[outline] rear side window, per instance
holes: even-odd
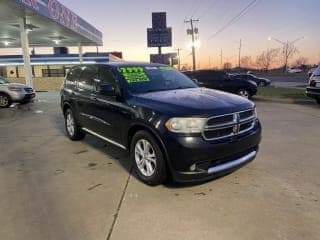
[[[101,68],[100,66],[97,76],[97,81],[94,82],[96,92],[100,90],[100,85],[105,84],[109,84],[116,85],[116,78],[111,69],[107,67],[102,66]]]
[[[87,90],[94,90],[94,86],[93,82],[98,76],[98,71],[97,67],[92,65],[93,66],[88,66],[82,67],[82,71],[79,82],[78,83],[79,88]]]
[[[81,68],[77,67],[75,67],[71,69],[68,73],[66,79],[68,81],[74,82],[78,80],[79,80],[81,72]]]

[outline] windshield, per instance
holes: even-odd
[[[0,84],[2,84],[11,83],[9,81],[1,77],[0,78]]]
[[[196,88],[198,87],[193,81],[183,74],[171,67],[165,66],[135,66],[137,67],[129,66],[118,67],[118,70],[121,74],[126,82],[130,92],[140,94],[138,93],[143,93],[161,91],[180,89],[191,88]]]

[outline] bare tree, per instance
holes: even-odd
[[[279,54],[279,49],[268,49],[261,54],[257,56],[256,63],[260,68],[266,70],[267,72],[274,61],[275,61]]]
[[[250,56],[245,56],[241,58],[240,63],[241,61],[241,66],[244,68],[248,69],[252,68],[253,64],[252,57]]]
[[[308,61],[309,60],[305,57],[300,56],[297,60],[296,58],[295,65],[298,66],[307,65]]]
[[[295,47],[294,42],[286,42],[283,46],[282,53],[283,59],[284,57],[284,72],[286,72],[288,67],[288,63],[289,59],[293,57],[295,54],[299,52],[297,48]]]

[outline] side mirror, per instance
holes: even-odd
[[[199,81],[196,79],[191,79],[195,84],[199,85]]]
[[[100,94],[108,96],[116,96],[116,92],[115,87],[111,84],[104,84],[100,85]]]

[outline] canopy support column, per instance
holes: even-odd
[[[79,58],[80,64],[83,64],[83,49],[81,44],[79,44],[78,48],[79,46]]]
[[[26,26],[26,19],[25,17],[23,18],[19,18],[20,35],[21,41],[22,51],[24,63],[24,67],[25,73],[26,84],[31,87],[33,87],[33,83],[32,70],[30,60],[29,47],[29,43],[27,31]]]

